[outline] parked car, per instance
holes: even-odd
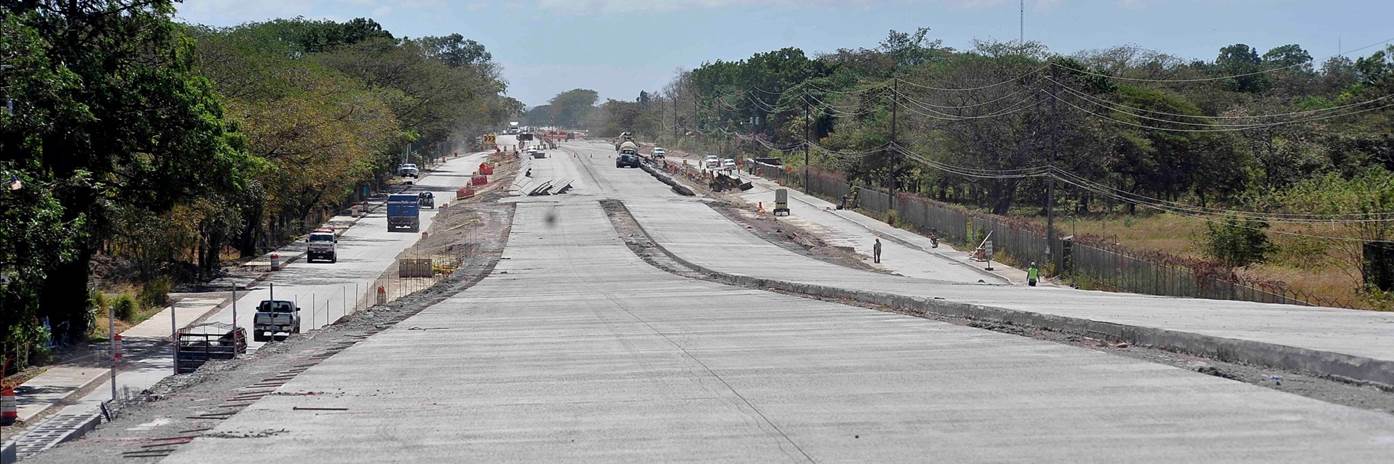
[[[703,161],[702,166],[707,169],[719,169],[721,164],[720,159],[715,155],[706,155]]]
[[[735,171],[737,167],[736,160],[728,158],[722,161],[721,166],[722,170],[731,171]]]
[[[640,158],[634,153],[625,152],[620,154],[616,159],[616,168],[630,167],[637,168],[640,166]]]
[[[414,163],[404,163],[399,165],[397,172],[399,176],[417,178],[419,177],[419,169]]]
[[[666,150],[661,147],[656,147],[652,149],[651,154],[652,158],[657,159],[664,159],[666,156]]]
[[[292,301],[280,300],[264,300],[259,303],[254,319],[253,330],[253,340],[258,342],[272,339],[277,333],[294,334],[299,333],[301,328],[300,308]]]

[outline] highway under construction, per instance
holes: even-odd
[[[764,217],[702,191],[684,196],[660,180],[662,164],[644,169],[617,168],[613,144],[577,139],[537,157],[520,157],[512,192],[474,204],[487,227],[473,231],[478,252],[449,279],[428,290],[261,349],[248,359],[211,364],[185,380],[171,379],[90,435],[31,458],[33,462],[149,462],[205,464],[255,462],[908,462],[1388,462],[1394,451],[1394,314],[1083,291],[1062,287],[1025,287],[928,251],[901,272],[844,265],[784,246],[730,215]],[[820,240],[855,252],[883,232],[829,225]],[[573,187],[564,194],[527,196],[530,184],[564,179]],[[819,209],[798,205],[786,224],[813,228]],[[1283,380],[1310,385],[1321,392],[1284,391]],[[746,195],[761,203],[775,198],[761,186]],[[918,238],[906,237],[887,250],[909,250]],[[434,224],[430,235],[449,234],[457,224]],[[1215,375],[1229,365],[1253,375]]]

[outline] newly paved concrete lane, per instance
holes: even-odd
[[[509,244],[496,271],[481,283],[322,362],[166,458],[167,463],[313,462],[651,462],[674,461],[761,462],[1381,462],[1394,452],[1394,416],[1344,407],[1175,368],[1062,345],[905,316],[680,278],[654,269],[636,258],[618,239],[593,196],[520,201]],[[341,412],[296,408],[347,408]]]
[[[1043,287],[1032,288],[950,283],[865,272],[818,261],[770,244],[701,203],[674,195],[665,185],[593,164],[593,171],[605,183],[613,183],[638,221],[660,244],[689,261],[726,273],[820,285],[923,297],[940,297],[948,300],[1085,319],[1283,345],[1394,361],[1394,313],[1201,299],[1178,298]],[[585,145],[582,150],[599,148]]]

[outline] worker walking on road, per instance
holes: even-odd
[[[882,247],[881,243],[877,237],[873,246],[873,253],[874,263],[880,263]]]
[[[1036,263],[1033,260],[1027,270],[1027,274],[1028,286],[1036,287],[1039,276],[1039,269]]]

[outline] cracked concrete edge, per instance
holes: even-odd
[[[1235,339],[1187,332],[1107,322],[975,304],[878,292],[845,289],[820,285],[777,280],[721,272],[680,257],[652,237],[636,217],[635,222],[656,248],[678,263],[704,273],[728,284],[750,288],[781,291],[828,299],[839,299],[886,307],[921,315],[930,313],[951,317],[1026,327],[1116,341],[1226,361],[1307,373],[1353,383],[1373,385],[1382,389],[1394,389],[1394,362],[1365,357],[1256,341]],[[625,206],[625,213],[632,215]]]

